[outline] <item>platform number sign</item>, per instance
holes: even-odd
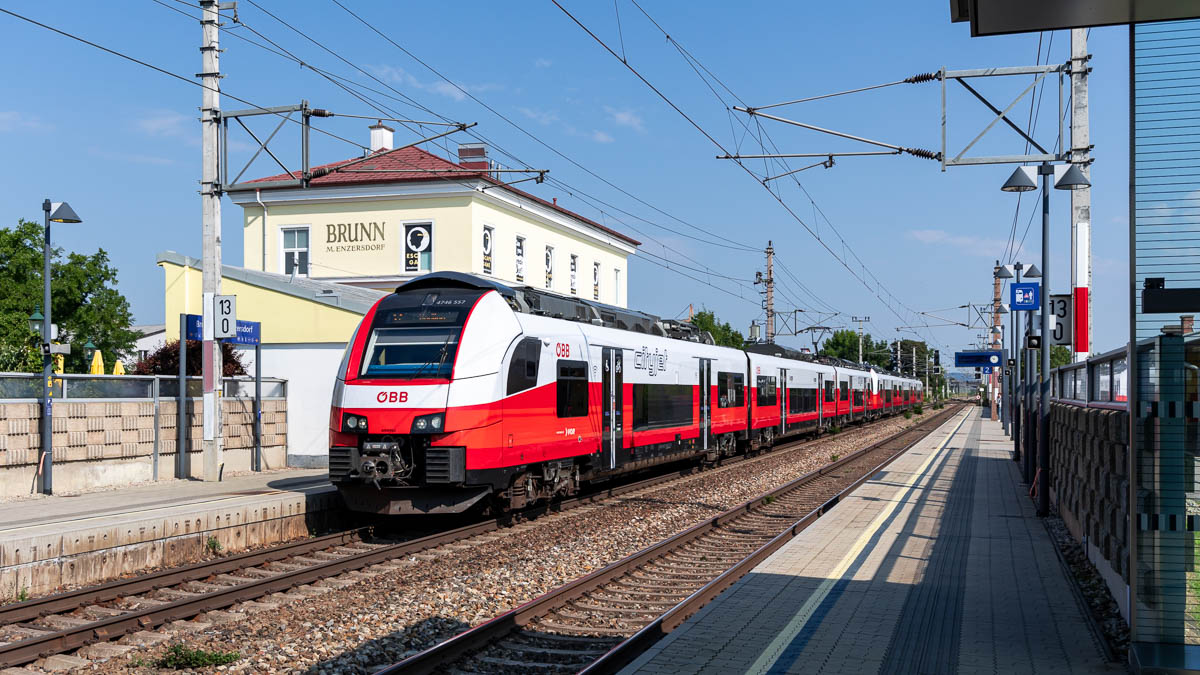
[[[1049,299],[1050,314],[1053,320],[1053,324],[1051,332],[1051,345],[1072,346],[1073,338],[1071,329],[1072,325],[1072,297],[1069,293],[1059,295],[1051,295]]]
[[[214,338],[218,339],[227,338],[237,337],[236,302],[236,295],[220,295],[214,297]]]

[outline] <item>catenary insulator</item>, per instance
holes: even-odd
[[[922,83],[938,79],[938,73],[931,73],[922,73],[903,79],[905,83],[915,84]]]

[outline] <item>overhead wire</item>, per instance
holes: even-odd
[[[550,1],[599,45],[617,59],[636,77],[707,139],[727,155],[731,154],[722,144],[643,75],[638,69],[619,57],[609,45],[576,17],[557,0]],[[849,266],[843,256],[836,252],[822,239],[812,229],[783,199],[768,187],[764,186],[782,207],[803,227],[861,283],[870,291],[871,287],[856,271]],[[734,160],[736,164],[752,177],[758,178],[742,161]],[[879,297],[880,301],[901,320],[906,320],[892,306]],[[889,293],[887,293],[914,315],[918,315]],[[873,292],[878,296],[880,285],[876,279],[876,288]],[[855,256],[865,271],[867,267]],[[845,250],[845,240],[839,236]],[[930,342],[937,342],[928,336]],[[662,31],[671,39],[669,33]]]

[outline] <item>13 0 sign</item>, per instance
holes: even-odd
[[[219,339],[236,337],[237,333],[236,306],[236,295],[220,295],[214,297],[214,338]]]
[[[1051,345],[1058,345],[1071,346],[1073,341],[1072,336],[1072,297],[1069,293],[1059,295],[1051,295],[1049,299],[1049,311],[1054,323],[1051,333]]]

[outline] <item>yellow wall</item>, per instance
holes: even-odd
[[[539,288],[545,288],[545,261],[547,244],[555,249],[552,290],[570,296],[570,254],[578,255],[576,296],[593,300],[593,262],[601,262],[600,291],[599,301],[620,306],[626,306],[626,257],[581,236],[534,221],[520,212],[478,200],[473,207],[473,223],[470,267],[462,271],[483,275],[482,252],[482,234],[484,225],[493,227],[493,261],[492,276],[516,284],[515,244],[517,236],[525,237],[525,278],[520,283]],[[614,270],[620,270],[620,294],[614,294]]]
[[[441,270],[461,270],[470,252],[462,251],[470,225],[470,196],[457,196],[415,199],[273,205],[267,206],[267,262],[265,272],[284,273],[281,254],[281,229],[295,226],[309,226],[310,278],[343,278],[362,276],[395,276],[403,273],[404,223],[433,222],[433,268]],[[245,206],[244,221],[244,250],[243,267],[262,270],[262,208],[256,205]],[[364,234],[356,241],[343,241],[341,234],[350,234],[337,226],[367,223],[371,238]],[[381,224],[383,232],[380,238],[371,226],[372,222]],[[343,250],[347,247],[370,247],[375,250]]]
[[[521,208],[498,204],[476,195],[291,204],[267,206],[267,272],[283,273],[280,244],[282,227],[309,225],[310,278],[347,280],[357,277],[390,277],[418,275],[404,270],[404,223],[433,222],[433,271],[454,271],[490,276],[508,284],[524,284],[544,289],[546,245],[553,245],[555,259],[552,291],[570,295],[570,254],[578,255],[576,296],[593,299],[593,262],[601,262],[599,301],[626,307],[628,278],[626,254],[591,238],[548,224]],[[244,206],[244,268],[262,269],[262,208],[250,202]],[[338,238],[338,224],[381,223],[383,236],[357,242],[329,242],[330,236]],[[483,268],[482,236],[484,225],[493,227],[492,273],[485,275]],[[516,280],[515,244],[517,235],[525,237],[525,279]],[[338,245],[368,245],[379,250],[331,251]],[[363,284],[388,290],[396,286],[394,280]]]
[[[332,343],[347,341],[362,318],[362,314],[251,285],[225,276],[222,280],[222,294],[237,295],[237,319],[262,322],[261,340],[265,344]],[[165,310],[166,340],[178,339],[179,313],[201,314],[201,297],[202,279],[200,270],[163,261],[162,266],[165,273]]]

